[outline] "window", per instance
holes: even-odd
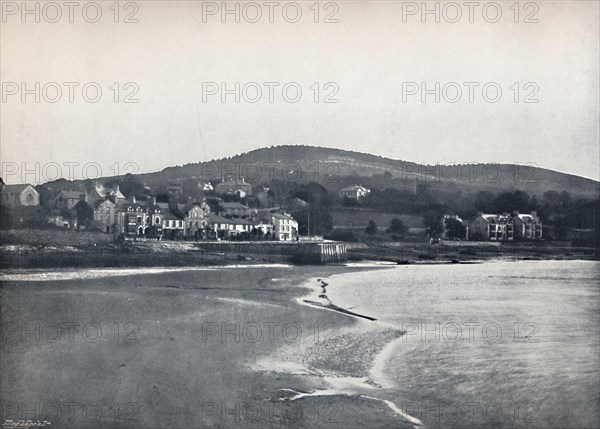
[[[26,198],[28,202],[34,201],[33,200],[33,195],[32,193],[28,193]]]
[[[155,219],[155,224],[159,224],[160,223],[160,219],[161,218],[157,217]]]

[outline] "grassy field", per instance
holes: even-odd
[[[380,212],[369,209],[359,208],[349,208],[345,207],[332,210],[331,213],[335,227],[344,229],[349,228],[365,228],[370,220],[373,219],[379,228],[387,228],[393,218],[399,218],[409,228],[424,228],[423,221],[423,217],[410,215],[401,215],[397,214]]]
[[[84,246],[113,243],[114,239],[113,234],[105,234],[98,232],[92,232],[76,231],[65,229],[19,229],[0,232],[0,244],[5,245],[16,245],[20,244],[31,245],[42,247],[59,245],[64,246]]]

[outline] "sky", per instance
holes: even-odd
[[[160,170],[165,167],[220,158],[266,146],[303,144],[340,148],[428,164],[461,162],[493,162],[529,164],[600,180],[599,107],[599,3],[595,1],[518,2],[479,2],[471,9],[462,2],[425,2],[430,13],[423,14],[422,2],[383,1],[293,2],[228,2],[225,16],[222,2],[176,1],[119,2],[95,2],[82,2],[72,10],[61,1],[49,6],[44,2],[27,2],[33,12],[23,14],[22,2],[3,2],[0,26],[0,79],[3,83],[0,110],[0,172],[6,183],[41,183],[57,177],[80,178]]]

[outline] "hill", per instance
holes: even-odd
[[[156,190],[164,189],[168,183],[180,182],[189,184],[201,180],[218,180],[228,175],[242,176],[253,185],[269,184],[276,180],[301,183],[318,182],[329,190],[336,191],[351,184],[360,183],[366,186],[394,188],[404,190],[412,190],[424,181],[441,191],[452,192],[475,192],[483,190],[496,192],[522,190],[531,195],[541,195],[547,191],[568,191],[572,196],[597,197],[600,189],[600,182],[593,180],[531,165],[481,163],[475,164],[428,165],[382,157],[370,154],[331,148],[308,146],[276,146],[258,149],[230,157],[209,161],[169,167],[157,172],[136,175],[135,179]],[[45,184],[54,189],[66,181],[61,180]],[[105,177],[97,180],[103,182],[113,178]]]

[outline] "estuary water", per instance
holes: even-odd
[[[406,330],[407,334],[389,345],[379,357],[373,375],[383,387],[381,395],[421,421],[426,428],[597,428],[600,421],[600,318],[599,314],[600,264],[592,261],[498,261],[464,265],[409,265],[332,277],[327,292],[330,299],[339,306]]]

